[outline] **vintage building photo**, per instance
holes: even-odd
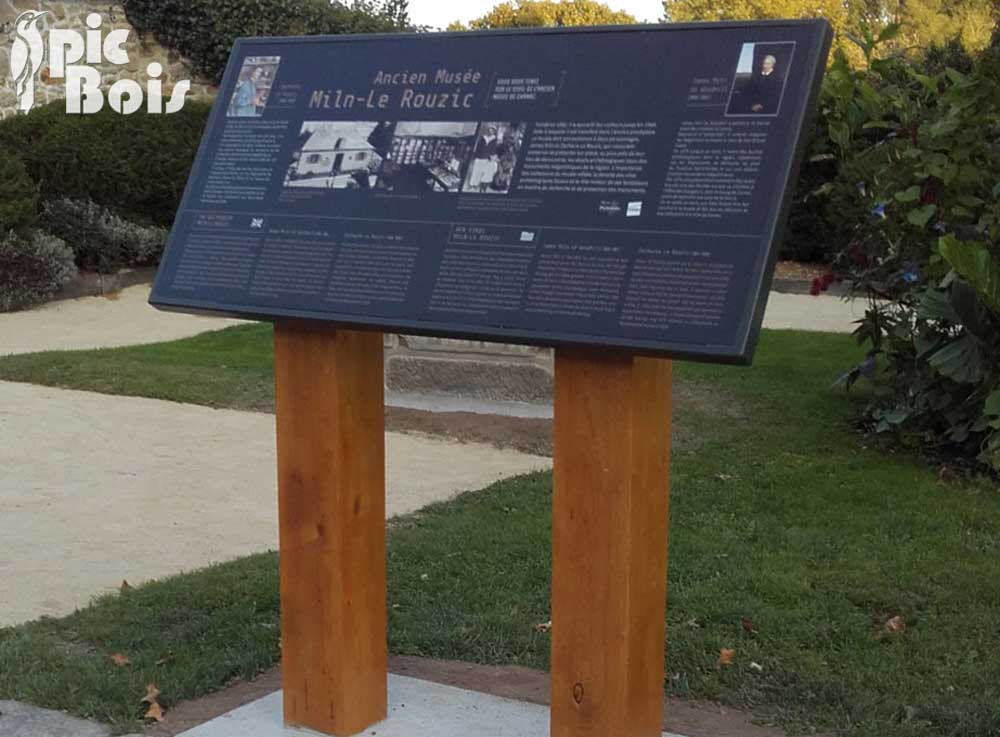
[[[370,189],[375,185],[381,164],[388,155],[392,124],[375,122],[325,122],[308,121],[303,123],[299,139],[299,146],[293,156],[285,178],[285,187],[301,187],[343,189]]]

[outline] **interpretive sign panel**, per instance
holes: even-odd
[[[636,352],[723,361],[751,360],[807,120],[822,76],[832,34],[826,21],[804,21],[241,40],[236,44],[150,299],[158,307],[266,318],[303,317],[395,331],[527,343],[617,346]]]

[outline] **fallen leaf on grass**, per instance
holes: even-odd
[[[120,653],[113,653],[110,657],[112,661],[116,666],[121,667],[128,665],[131,663],[130,659],[126,656]]]
[[[725,666],[729,666],[733,664],[733,660],[736,653],[736,649],[726,648],[721,648],[720,650],[719,657],[716,664],[716,668],[720,670]]]
[[[164,710],[157,700],[160,692],[154,683],[149,683],[146,688],[146,694],[143,698],[140,703],[147,705],[147,709],[144,715],[144,719],[158,722],[162,722],[164,717]]]
[[[164,719],[164,712],[161,706],[156,702],[152,702],[149,706],[147,711],[144,716],[144,719],[158,722],[162,722]]]
[[[542,623],[535,624],[533,628],[536,632],[542,633],[551,631],[552,625],[551,619],[549,621]]]
[[[159,690],[154,683],[149,683],[146,688],[146,694],[141,701],[141,703],[154,703],[160,694]]]
[[[890,635],[900,634],[906,631],[906,625],[905,621],[902,617],[897,615],[891,618],[884,624],[883,629],[884,633]]]
[[[741,625],[744,631],[748,634],[752,636],[757,636],[758,632],[755,627],[753,621],[745,617],[741,617]]]

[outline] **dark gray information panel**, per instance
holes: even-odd
[[[622,347],[636,352],[735,362],[752,359],[792,181],[798,170],[803,132],[825,66],[831,35],[825,20],[476,33],[323,37],[240,40],[235,47],[150,299],[158,307],[265,318],[298,317],[405,332],[553,345],[580,344]]]

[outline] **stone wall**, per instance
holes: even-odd
[[[182,57],[176,52],[162,47],[151,38],[142,38],[131,28],[120,5],[92,0],[0,0],[0,119],[18,113],[10,70],[10,50],[14,35],[13,21],[25,10],[40,10],[49,12],[39,21],[39,27],[45,30],[53,27],[83,31],[87,30],[85,22],[87,15],[94,12],[99,13],[104,21],[102,29],[105,33],[123,28],[132,30],[126,47],[130,60],[129,64],[121,66],[105,64],[98,67],[102,72],[105,88],[119,79],[128,78],[136,79],[145,86],[147,64],[155,61],[163,65],[164,96],[168,98],[174,81],[189,78],[192,82],[190,97],[214,96],[216,89],[205,81],[195,78]],[[35,86],[36,105],[62,98],[64,94],[63,80],[54,80],[50,83],[45,82],[47,59]]]
[[[547,348],[439,338],[386,334],[385,339],[385,375],[387,390],[404,393],[446,395],[486,400],[534,402],[551,401],[553,388],[553,351]]]

